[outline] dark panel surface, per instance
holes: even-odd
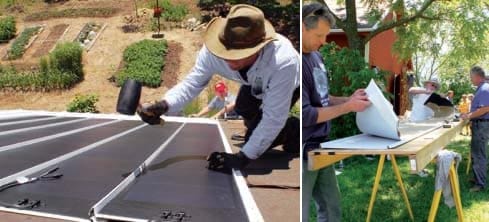
[[[5,118],[0,118],[0,123],[14,122],[16,121],[29,120],[33,120],[41,118],[51,117],[52,116],[44,115],[41,115],[37,116],[31,116],[13,117],[14,118],[9,117]]]
[[[158,126],[147,126],[134,132],[110,142],[104,144],[94,149],[62,162],[57,165],[60,169],[57,171],[63,174],[62,179],[47,181],[38,181],[34,183],[26,184],[8,189],[0,193],[0,202],[15,203],[20,199],[27,198],[31,200],[41,200],[42,205],[32,210],[36,211],[88,219],[88,212],[93,205],[107,194],[121,182],[127,174],[131,172],[138,166],[168,138],[178,127],[180,123],[166,123],[164,127]],[[47,170],[47,168],[32,175],[39,175]]]
[[[50,160],[78,149],[135,127],[143,123],[140,121],[123,121],[99,127],[89,130],[69,135],[46,141],[25,146],[24,147],[0,152],[0,162],[2,167],[0,167],[0,178],[5,177]]]
[[[48,136],[65,132],[97,124],[112,121],[114,121],[109,119],[87,119],[87,120],[63,125],[39,129],[20,132],[13,134],[4,135],[0,135],[0,146],[4,146],[25,141],[46,136]]]
[[[0,132],[12,130],[25,128],[44,125],[55,123],[58,123],[68,121],[77,119],[81,119],[82,118],[70,117],[60,117],[60,118],[44,120],[37,121],[24,123],[10,125],[0,126]]]
[[[148,168],[147,172],[136,179],[134,183],[127,188],[104,208],[101,213],[104,214],[121,216],[133,218],[152,219],[166,210],[176,213],[181,211],[190,216],[189,221],[248,221],[238,190],[231,175],[207,170],[205,166],[207,165],[206,156],[213,151],[225,151],[217,126],[213,125],[199,124],[187,124],[168,146]]]

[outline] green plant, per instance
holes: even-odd
[[[182,4],[175,5],[173,4],[168,0],[158,0],[158,6],[163,9],[163,11],[161,15],[163,19],[167,21],[178,22],[182,21],[189,12],[189,11],[186,5]],[[151,9],[156,7],[156,3],[155,1],[151,1],[149,5]]]
[[[20,72],[12,67],[4,67],[0,69],[0,89],[9,89],[27,91],[44,90],[61,89],[65,89],[70,87],[82,80],[83,76],[81,58],[82,51],[80,46],[75,43],[67,43],[59,45],[47,56],[40,59],[40,71],[28,71]]]
[[[56,69],[62,72],[71,73],[77,76],[81,81],[83,78],[83,72],[82,57],[83,49],[79,44],[70,42],[65,42],[67,43],[62,43],[57,45],[54,50],[50,53],[49,58],[50,66],[52,69]]]
[[[94,94],[90,94],[86,95],[76,95],[74,99],[68,104],[67,109],[68,112],[73,112],[88,113],[86,112],[93,113],[98,113],[98,111],[95,104],[99,100],[98,95]]]
[[[11,39],[15,36],[16,30],[16,25],[15,18],[12,16],[7,16],[3,18],[0,18],[0,42],[3,41],[7,41]]]
[[[329,84],[329,94],[335,96],[343,96],[347,97],[354,93],[357,89],[366,87],[372,78],[373,79],[384,85],[383,75],[376,74],[373,70],[369,69],[368,65],[358,51],[345,48],[340,49],[336,44],[331,43],[322,47],[320,51],[323,57],[326,68],[328,72]],[[332,122],[331,134],[328,136],[332,139],[346,137],[360,133],[356,126],[355,117],[355,113],[350,113],[334,119]]]
[[[196,97],[196,99],[192,100],[192,102],[188,103],[183,109],[182,111],[184,116],[187,116],[191,114],[195,114],[199,112],[201,109],[201,107],[199,103],[199,101]]]
[[[164,40],[143,40],[133,44],[126,48],[123,54],[123,58],[125,65],[124,69],[116,76],[117,85],[121,86],[126,79],[134,79],[140,81],[144,85],[152,87],[158,87],[161,83],[161,71],[164,66],[164,56],[167,51],[167,42]]]
[[[24,53],[27,45],[32,37],[33,36],[39,31],[41,27],[29,27],[31,28],[26,28],[20,35],[19,37],[15,39],[15,40],[11,46],[10,51],[9,49],[7,58],[11,60],[21,58]]]

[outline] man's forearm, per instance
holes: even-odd
[[[487,107],[483,107],[479,108],[475,111],[468,114],[468,117],[471,119],[477,118],[489,112],[489,106],[485,106]]]
[[[330,94],[329,98],[330,104],[334,106],[335,105],[339,105],[344,103],[348,101],[349,97],[341,97],[331,96]]]
[[[348,108],[346,106],[344,102],[342,104],[325,107],[316,108],[318,112],[317,123],[322,123],[328,121],[337,117],[345,114],[350,112]]]

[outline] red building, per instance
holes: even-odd
[[[411,69],[412,65],[410,60],[406,61],[399,61],[399,60],[393,51],[393,45],[397,38],[396,33],[392,29],[381,33],[372,38],[365,46],[365,61],[369,63],[371,67],[375,66],[381,70],[391,73],[387,80],[387,90],[394,95],[395,98],[391,101],[394,105],[395,112],[399,115],[403,115],[408,106],[407,93],[407,79],[406,71]],[[369,24],[365,15],[367,8],[363,6],[361,2],[357,0],[357,18],[359,35],[367,36],[371,31],[375,30],[378,24]],[[341,47],[348,47],[348,41],[346,35],[342,29],[334,28],[334,26],[327,38],[327,42],[334,42]],[[345,15],[345,10],[344,6],[337,5],[335,0],[326,0],[328,6],[338,17],[343,18]],[[384,20],[391,20],[394,14],[390,13],[386,13],[383,17]]]

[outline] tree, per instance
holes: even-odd
[[[336,21],[336,26],[344,31],[347,37],[349,45],[349,48],[358,50],[363,55],[366,43],[377,35],[391,29],[409,24],[420,18],[427,19],[432,19],[425,14],[425,12],[436,0],[410,1],[408,5],[402,0],[362,0],[358,2],[355,0],[345,0],[345,8],[346,14],[345,18],[341,18],[333,12],[326,2],[326,6],[332,13]],[[359,2],[365,4],[368,8],[369,21],[371,21],[378,24],[375,29],[365,36],[359,35],[358,28],[357,13],[356,9]],[[393,13],[393,19],[387,20],[383,20],[382,14],[385,11]]]
[[[455,84],[455,80],[462,81],[467,81],[467,78],[460,78],[461,73],[467,74],[470,67],[476,64],[480,64],[488,58],[489,53],[489,49],[485,46],[489,44],[489,39],[487,36],[489,28],[489,10],[481,0],[457,0],[434,5],[424,12],[430,19],[421,19],[414,22],[407,26],[397,28],[396,32],[398,39],[394,46],[395,51],[398,53],[400,58],[413,58],[414,71],[419,81],[436,76],[446,83],[446,89],[456,90],[468,88]]]

